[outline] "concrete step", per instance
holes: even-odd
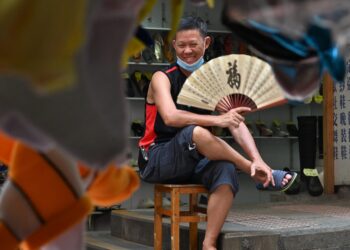
[[[150,246],[153,246],[154,240],[153,230],[154,224],[153,217],[154,209],[138,209],[136,210],[116,210],[111,213],[111,233],[113,236],[121,238],[130,241]],[[170,235],[170,222],[169,218],[163,218],[163,230],[162,228],[163,237],[162,238],[163,250],[171,250]],[[189,228],[184,224],[180,224],[180,249],[188,249],[189,241]],[[202,242],[204,238],[205,230],[199,228],[198,233],[198,245],[200,250],[202,246]]]
[[[143,245],[121,239],[111,236],[111,235],[110,231],[91,231],[86,233],[86,249],[89,250],[150,250],[154,248],[152,247]]]
[[[218,239],[218,250],[244,250],[242,249],[263,250],[337,250],[350,249],[350,203],[349,199],[329,199],[313,200],[310,198],[311,201],[286,202],[282,202],[263,204],[252,204],[233,207],[229,214]],[[149,246],[153,246],[153,209],[139,209],[137,210],[120,210],[112,211],[111,216],[111,235],[130,241]],[[170,249],[170,221],[166,217],[163,221],[163,249]],[[188,249],[188,225],[185,223],[181,225],[180,240],[180,250]],[[201,243],[204,237],[206,223],[199,223],[199,249],[201,249]]]

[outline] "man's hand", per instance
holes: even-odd
[[[257,161],[253,161],[251,165],[251,177],[256,181],[263,184],[264,187],[266,187],[271,183],[274,187],[275,185],[275,183],[272,174],[272,170],[264,161],[260,160],[255,160]]]
[[[232,109],[226,113],[222,114],[218,116],[218,122],[217,126],[225,128],[228,127],[233,126],[237,128],[242,121],[244,121],[244,117],[240,114],[242,113],[251,111],[251,109],[247,107],[237,107],[239,108]]]

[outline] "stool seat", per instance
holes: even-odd
[[[188,222],[190,225],[190,249],[193,250],[197,249],[198,243],[198,222],[204,222],[207,220],[206,213],[206,208],[198,206],[198,194],[203,193],[208,193],[208,191],[203,185],[195,184],[186,184],[182,185],[176,184],[155,184],[155,195],[154,202],[155,200],[154,225],[154,249],[158,250],[162,250],[162,220],[163,216],[168,216],[171,220],[171,244],[173,250],[179,250],[179,244],[180,230],[179,226],[180,222]],[[180,211],[180,196],[183,194],[189,195],[189,200],[190,202],[188,211]],[[171,197],[171,204],[170,208],[163,207],[162,200],[163,193],[169,193]]]

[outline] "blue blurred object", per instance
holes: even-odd
[[[335,0],[339,6],[334,6],[334,4],[323,0],[309,1],[298,1],[294,0],[282,1],[247,0],[246,2],[232,0],[227,2],[222,17],[223,22],[231,31],[248,44],[253,54],[266,61],[271,65],[277,79],[288,98],[292,100],[300,101],[314,94],[319,88],[323,71],[328,71],[335,81],[342,81],[345,76],[345,61],[337,45],[337,40],[333,37],[342,38],[349,36],[350,30],[344,25],[350,23],[350,1]],[[339,27],[346,29],[341,37]],[[343,7],[340,13],[339,5]],[[344,41],[338,43],[344,45]]]

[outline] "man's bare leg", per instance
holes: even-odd
[[[233,199],[233,194],[232,189],[230,185],[224,184],[226,185],[221,185],[209,196],[207,210],[208,219],[207,223],[207,227],[204,241],[203,242],[203,250],[216,250],[216,242],[219,234],[224,223],[226,217],[232,205]]]
[[[210,160],[224,160],[229,161],[233,163],[241,170],[249,174],[250,174],[250,167],[251,161],[246,159],[235,150],[231,146],[221,139],[211,134],[207,129],[197,126],[193,129],[193,135],[192,140],[196,145],[197,150],[203,155]]]
[[[250,175],[251,171],[250,165],[251,167],[252,162],[246,159],[228,144],[223,140],[217,137],[212,134],[206,129],[200,126],[196,126],[193,131],[193,135],[192,140],[196,145],[197,150],[203,155],[210,160],[224,160],[232,162],[239,169]],[[291,175],[287,175],[282,182],[282,186],[287,184],[292,177]],[[266,177],[265,175],[263,176],[257,176],[253,180],[264,182]]]

